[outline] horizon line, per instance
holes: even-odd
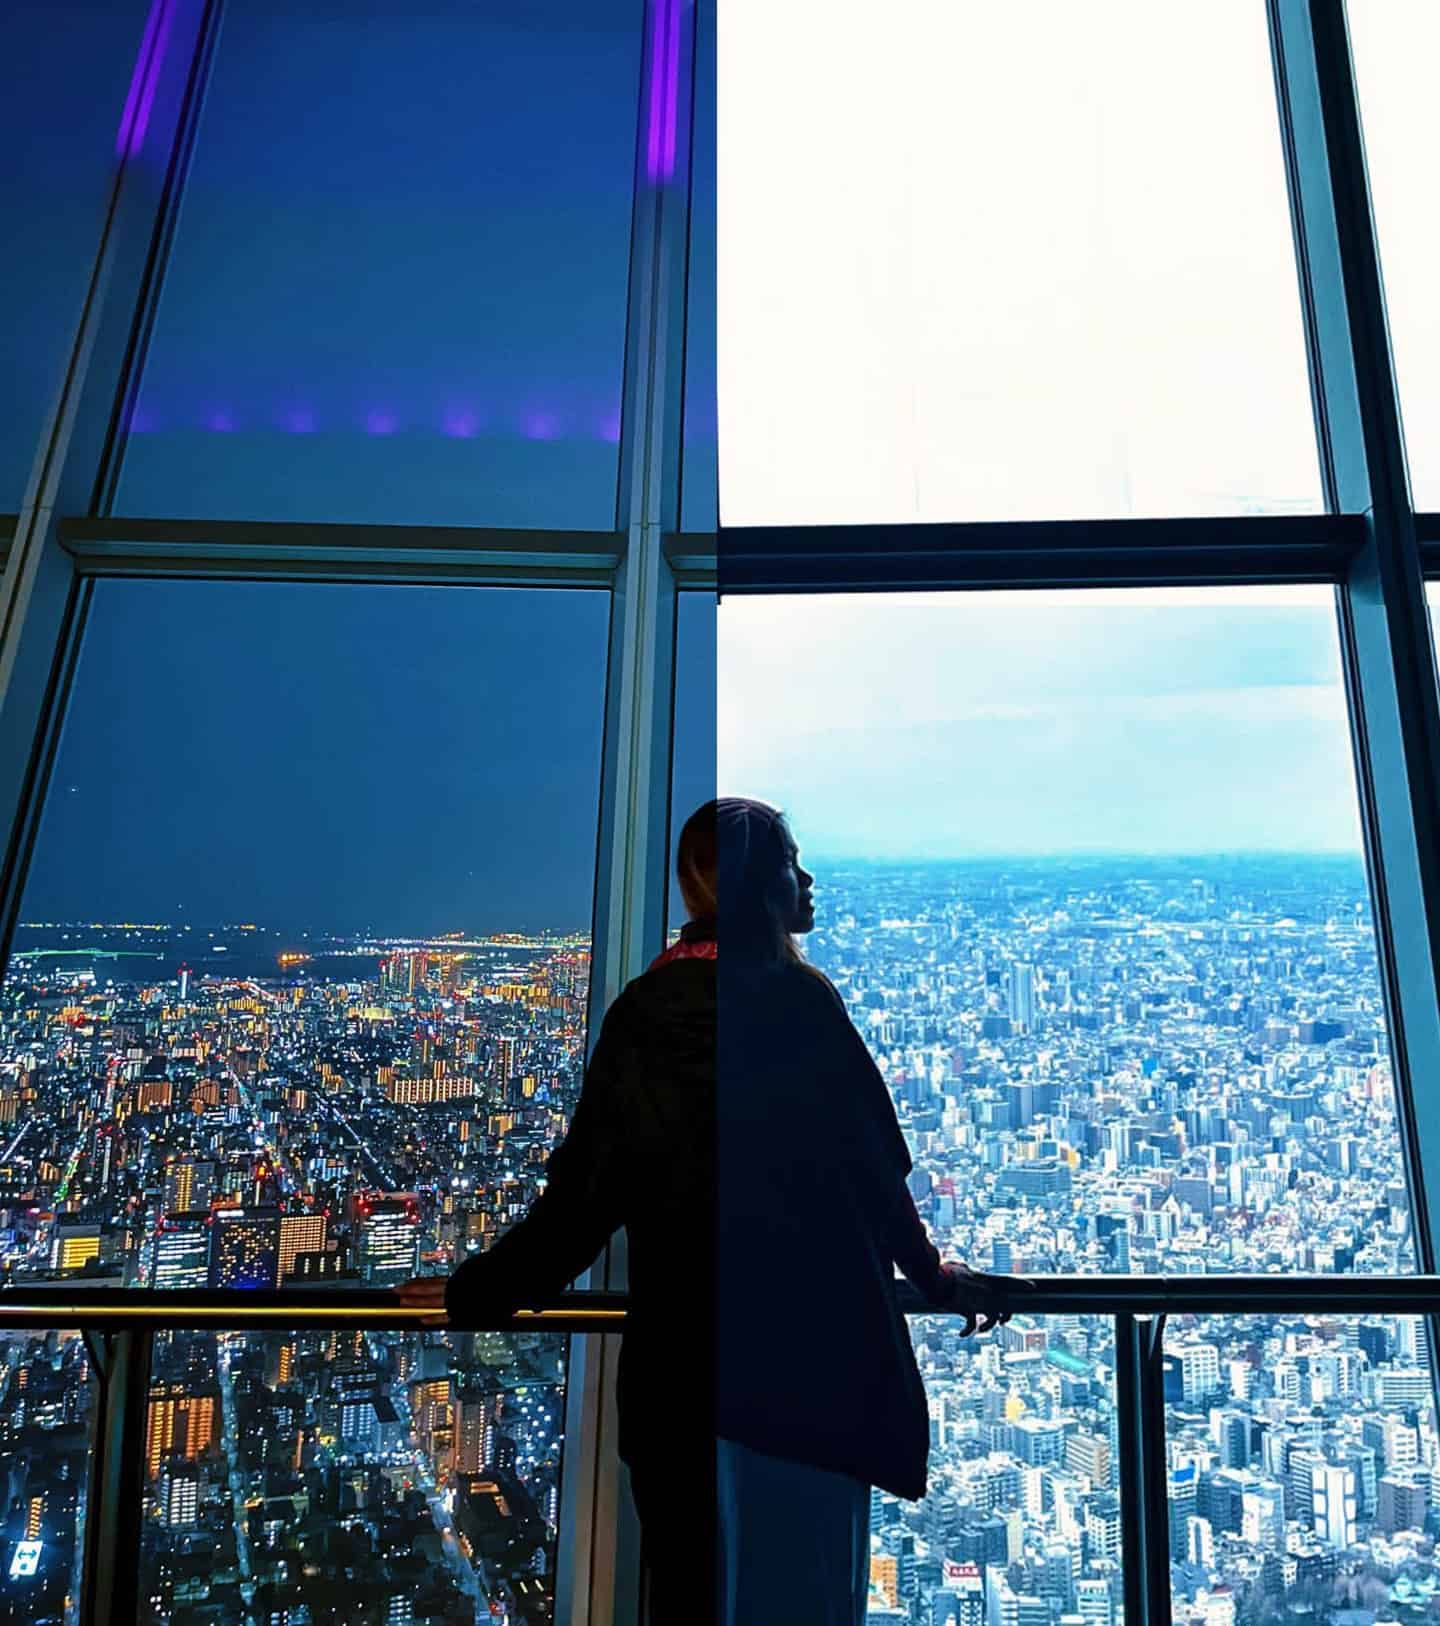
[[[1076,848],[1064,850],[917,855],[913,854],[833,853],[820,850],[806,856],[810,862],[837,865],[965,865],[994,866],[1066,861],[1165,862],[1180,864],[1229,860],[1345,860],[1364,867],[1364,854],[1351,848],[1156,850]],[[131,931],[185,926],[189,928],[223,926],[236,931],[243,929],[240,922],[212,919],[140,921],[133,913],[127,918],[107,921],[68,919],[18,921],[17,929],[52,929],[56,927],[122,927]],[[245,922],[250,931],[275,932],[290,930],[316,934],[437,940],[460,929],[452,925],[431,931],[402,931],[373,927],[286,927]],[[466,928],[466,935],[587,936],[591,926],[550,926]]]

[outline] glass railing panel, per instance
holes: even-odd
[[[0,1328],[0,1481],[4,1486],[0,1531],[0,1626],[78,1626],[97,1413],[97,1383],[83,1338],[77,1331],[34,1331]]]
[[[919,1503],[904,1502],[878,1489],[872,1492],[869,1620],[919,1621],[936,1626],[1049,1626],[1121,1626],[1123,1615],[1114,1328],[1110,1318],[1090,1316],[1015,1317],[1008,1325],[980,1338],[965,1338],[959,1317],[912,1316],[907,1323],[928,1397],[931,1439],[927,1496]]]
[[[548,1626],[554,1619],[568,1337],[562,1334],[303,1330],[291,1333],[162,1332],[156,1335],[144,1445],[144,1512],[140,1596],[167,1626],[283,1620],[381,1626],[410,1621]]]
[[[1420,1316],[1347,1316],[1171,1317],[1166,1334],[1163,1370],[1173,1615],[1180,1626],[1308,1620],[1317,1623],[1434,1620],[1440,1613],[1440,1573],[1434,1553],[1437,1440],[1429,1322]]]

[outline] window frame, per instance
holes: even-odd
[[[1422,575],[1440,573],[1440,514],[1416,514],[1410,494],[1343,0],[1266,0],[1326,513],[1319,516],[915,526],[679,530],[689,206],[695,156],[691,90],[701,0],[645,0],[616,527],[582,533],[125,519],[112,513],[115,482],[220,24],[223,0],[171,0],[172,49],[157,76],[150,128],[171,153],[159,170],[121,160],[57,404],[41,437],[31,478],[0,584],[0,813],[10,831],[0,870],[0,954],[7,958],[94,579],[110,576],[606,587],[612,592],[588,1042],[606,1005],[652,954],[664,920],[677,591],[784,592],[1326,581],[1335,584],[1369,875],[1420,1271],[1432,1275],[1436,1256],[1427,1192],[1440,1192],[1440,700]],[[557,1598],[557,1626],[604,1626],[636,1615],[637,1540],[614,1456],[614,1336],[590,1334],[572,1342]],[[678,18],[680,158],[672,178],[651,179],[641,136],[660,78],[650,45]],[[1169,1622],[1168,1577],[1150,1574],[1143,1558],[1125,1567],[1130,1626]],[[101,1543],[118,1535],[124,1487],[93,1485],[90,1515]],[[590,1286],[624,1286],[623,1234],[589,1275]],[[124,1585],[124,1568],[100,1583],[92,1548],[85,1585]]]

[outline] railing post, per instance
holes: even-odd
[[[1171,1626],[1171,1551],[1163,1367],[1165,1316],[1161,1314],[1139,1320],[1144,1359],[1140,1371],[1141,1450],[1142,1477],[1146,1506],[1147,1550],[1145,1576],[1147,1588],[1147,1626]]]
[[[89,1502],[85,1524],[85,1557],[80,1610],[81,1626],[114,1626],[143,1618],[139,1605],[139,1575],[142,1520],[142,1479],[153,1332],[138,1328],[110,1333],[104,1340],[103,1370],[99,1374],[99,1402]]]
[[[1168,1508],[1166,1480],[1165,1425],[1162,1373],[1164,1317],[1123,1314],[1115,1317],[1116,1385],[1121,1515],[1122,1587],[1125,1626],[1171,1626]]]
[[[1145,1626],[1147,1616],[1146,1557],[1146,1505],[1141,1478],[1141,1442],[1144,1428],[1141,1406],[1141,1372],[1143,1365],[1138,1319],[1132,1314],[1120,1314],[1115,1319],[1117,1437],[1121,1523],[1122,1592],[1124,1626]]]

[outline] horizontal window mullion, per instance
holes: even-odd
[[[1183,586],[1270,581],[1333,581],[1341,578],[1364,539],[1364,523],[1358,516],[1277,517],[1222,520],[1087,521],[899,527],[746,528],[722,531],[718,545],[718,581],[721,592],[901,590],[971,586],[1048,587],[1093,583],[1114,586]]]
[[[714,590],[717,582],[718,559],[715,532],[703,533],[671,533],[664,537],[663,547],[664,555],[674,575],[677,586],[686,589]]]
[[[416,580],[608,586],[624,552],[625,538],[618,532],[563,532],[475,528],[279,524],[128,519],[67,519],[59,525],[61,543],[84,575],[184,576],[275,579]]]

